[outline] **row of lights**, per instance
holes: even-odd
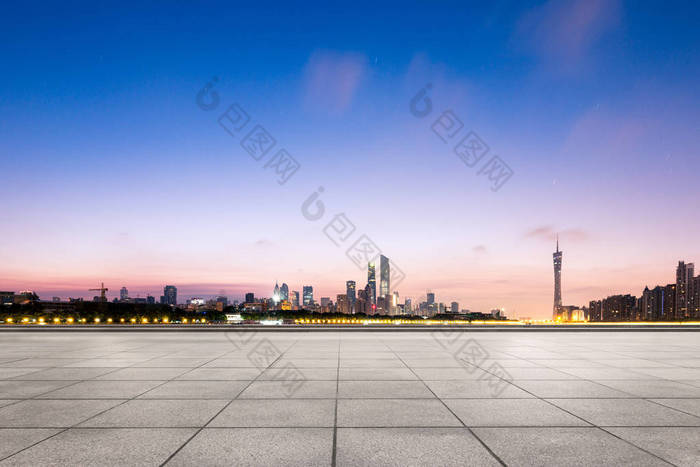
[[[434,325],[458,325],[481,324],[522,324],[517,321],[502,321],[498,320],[490,321],[476,321],[454,320],[406,320],[398,319],[394,320],[386,319],[382,320],[374,319],[356,320],[358,319],[299,319],[295,320],[296,324],[380,324],[392,324],[399,325],[403,324]]]
[[[158,319],[150,320],[146,318],[130,318],[127,323],[134,324],[157,324],[159,323]],[[32,319],[25,317],[18,322],[24,324],[36,323],[42,325],[48,324],[45,318],[41,317],[37,319]],[[83,318],[77,320],[72,317],[65,318],[65,324],[72,324],[76,323],[81,324],[87,324],[87,319]],[[184,318],[180,321],[184,324],[205,324],[207,319],[193,319],[189,320]],[[170,322],[169,317],[165,317],[159,322],[162,324],[169,324]],[[52,321],[53,324],[60,324],[64,321],[60,318],[54,318]],[[100,324],[103,322],[99,317],[90,322],[96,324]],[[14,318],[10,317],[6,319],[6,323],[11,324],[15,323]],[[108,324],[113,324],[114,322],[113,318],[109,318],[104,322]],[[121,318],[118,322],[125,325],[128,321],[124,318]]]

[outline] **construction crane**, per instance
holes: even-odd
[[[106,297],[106,293],[109,289],[104,287],[104,283],[102,282],[100,288],[92,288],[87,290],[90,291],[100,291],[100,300],[101,302],[105,302],[107,301]]]

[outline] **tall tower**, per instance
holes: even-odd
[[[676,301],[675,319],[682,319],[690,317],[692,314],[693,301],[694,263],[689,263],[687,264],[683,261],[679,261],[676,273],[676,294],[675,303]]]
[[[390,267],[389,260],[385,255],[380,255],[380,296],[385,297],[390,294]]]
[[[554,292],[553,315],[553,319],[556,320],[558,314],[562,306],[561,285],[561,280],[562,258],[563,253],[559,249],[558,235],[557,237],[556,248],[556,252],[553,253],[554,281]]]
[[[349,306],[350,312],[354,312],[354,307],[356,300],[356,281],[346,281],[346,294]]]
[[[368,285],[371,291],[370,296],[371,305],[376,305],[377,301],[376,300],[376,277],[375,262],[368,262]]]

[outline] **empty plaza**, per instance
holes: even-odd
[[[348,465],[699,465],[700,457],[700,337],[697,332],[647,331],[560,332],[497,331],[481,332],[442,330],[413,332],[311,331],[288,332],[232,331],[183,331],[112,332],[106,331],[0,331],[0,465]]]

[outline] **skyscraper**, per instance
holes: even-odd
[[[295,310],[299,308],[299,292],[297,291],[292,291],[291,294],[291,304],[293,308]]]
[[[303,306],[311,306],[313,303],[313,287],[311,286],[303,286],[302,292],[303,298]]]
[[[287,300],[288,302],[289,300],[289,288],[287,284],[285,283],[284,282],[280,288],[280,299],[283,301]]]
[[[455,301],[451,302],[451,313],[459,313],[459,303]]]
[[[274,304],[275,305],[279,304],[281,299],[280,296],[280,289],[278,284],[277,281],[273,290],[272,299],[272,300]]]
[[[676,273],[676,297],[675,301],[676,307],[675,319],[683,319],[691,316],[693,300],[694,264],[692,263],[685,264],[684,261],[679,261]]]
[[[556,250],[553,254],[554,280],[554,292],[553,315],[553,319],[556,320],[557,316],[560,311],[562,306],[561,285],[562,253],[559,249],[558,236],[557,237]]]
[[[377,290],[376,289],[376,279],[375,262],[368,262],[368,285],[370,289],[371,293],[370,294],[369,299],[372,305],[376,305]]]
[[[255,302],[254,293],[250,292],[245,294],[245,303],[253,303]]]
[[[177,305],[177,287],[170,285],[166,285],[164,288],[164,293],[163,297],[164,299],[163,304],[170,305],[174,306]]]
[[[356,299],[356,281],[346,281],[346,296],[348,301],[349,307],[350,312],[353,312],[354,306]]]
[[[379,296],[385,296],[390,294],[390,269],[389,260],[385,255],[380,255],[380,287]]]
[[[128,293],[128,291],[126,287],[122,287],[120,290],[120,299],[121,301],[125,301],[129,298]]]

